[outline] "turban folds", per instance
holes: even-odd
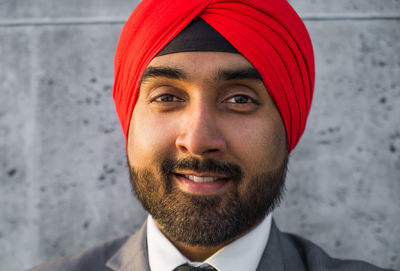
[[[290,151],[295,147],[304,131],[307,118],[310,109],[313,93],[315,72],[313,51],[311,41],[303,22],[286,0],[142,0],[131,15],[122,30],[117,47],[114,63],[114,81],[113,96],[116,108],[126,141],[131,117],[138,95],[140,80],[143,72],[154,57],[180,32],[196,17],[200,17],[210,25],[235,47],[261,74],[265,86],[278,108],[286,130]]]

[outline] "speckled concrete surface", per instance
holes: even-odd
[[[362,16],[362,15],[375,14],[385,15],[390,14],[399,14],[400,6],[400,0],[386,0],[382,1],[372,0],[335,0],[334,2],[330,1],[316,0],[287,0],[296,10],[300,15],[305,15],[309,14],[314,15],[322,14],[331,15],[341,15],[352,14]]]
[[[123,139],[112,102],[112,66],[114,50],[122,25],[117,23],[80,24],[78,19],[116,17],[126,18],[135,5],[133,1],[120,0],[112,2],[106,1],[31,1],[15,0],[1,3],[0,18],[0,270],[21,270],[53,258],[75,252],[102,241],[134,231],[143,221],[145,214],[131,195],[125,162]],[[351,0],[331,1],[291,0],[301,15],[321,17],[306,20],[315,48],[317,74],[315,97],[306,132],[297,149],[292,153],[287,182],[286,199],[275,214],[278,225],[284,230],[296,233],[310,239],[337,257],[362,259],[384,267],[400,269],[400,46],[400,19],[368,19],[369,14],[387,15],[400,14],[400,1],[390,0],[381,1]],[[33,25],[31,20],[17,26],[7,26],[7,22],[28,19],[41,19],[46,18],[75,18],[74,24],[44,25]]]
[[[317,76],[314,102],[305,135],[292,157],[288,179],[288,191],[286,200],[276,215],[278,221],[282,228],[306,236],[319,244],[337,257],[363,259],[384,266],[400,269],[399,223],[400,211],[400,76],[400,45],[394,40],[400,38],[400,21],[360,21],[318,22],[306,23],[314,41],[316,58]]]

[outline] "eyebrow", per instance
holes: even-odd
[[[214,78],[215,81],[220,81],[239,80],[247,80],[245,79],[254,80],[258,80],[262,81],[262,78],[259,72],[253,67],[248,67],[250,68],[243,68],[228,70],[219,70]]]
[[[142,82],[149,78],[162,77],[170,79],[185,80],[187,77],[183,70],[177,68],[165,67],[148,67],[144,71],[140,81]]]
[[[262,81],[262,78],[259,72],[253,67],[248,68],[228,69],[222,69],[217,71],[213,77],[213,81],[220,81],[243,80],[258,80]],[[145,69],[142,76],[140,81],[141,83],[146,80],[150,78],[164,77],[165,78],[179,80],[183,80],[187,79],[187,76],[183,70],[176,68],[158,66],[160,67],[149,67]]]

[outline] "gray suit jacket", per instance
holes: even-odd
[[[273,221],[268,243],[260,262],[257,271],[335,271],[381,271],[386,269],[381,269],[364,262],[356,261],[334,259],[330,257],[320,248],[309,241],[297,236],[280,232]],[[133,235],[117,239],[104,243],[75,255],[69,256],[50,262],[29,270],[30,271],[108,271],[150,271],[147,253],[146,230],[146,222],[141,229]]]

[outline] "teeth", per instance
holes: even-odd
[[[190,175],[184,175],[185,178],[186,176],[186,178],[191,180],[195,182],[212,182],[217,180],[219,178],[215,177],[201,177]]]

